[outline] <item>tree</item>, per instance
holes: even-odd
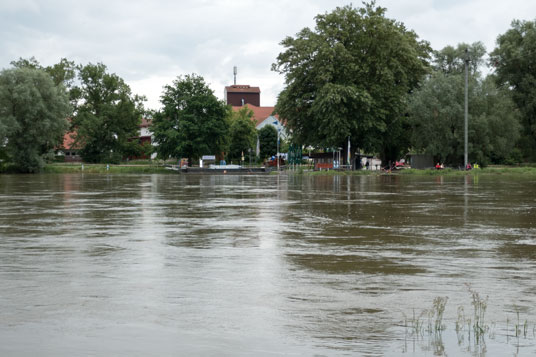
[[[47,72],[52,78],[56,85],[62,84],[68,90],[73,105],[76,105],[76,101],[79,97],[79,89],[73,85],[76,78],[77,70],[77,65],[72,61],[67,60],[66,58],[62,58],[59,63],[50,66],[44,67],[38,62],[36,58],[32,56],[28,59],[20,58],[15,61],[11,61],[11,65],[16,68],[26,68],[41,69]]]
[[[44,163],[42,156],[62,142],[63,136],[68,126],[67,117],[71,111],[67,95],[63,86],[55,85],[51,77],[44,70],[28,67],[3,70],[0,74],[0,146],[5,145],[5,150],[21,172],[37,172],[43,167]]]
[[[230,114],[229,141],[229,150],[228,157],[232,160],[239,160],[244,155],[250,154],[255,148],[257,134],[253,118],[254,112],[245,105],[237,112],[231,111]]]
[[[495,67],[497,84],[511,91],[513,99],[522,114],[522,136],[519,144],[527,160],[536,161],[536,21],[524,21],[514,20],[509,30],[497,38],[497,46],[490,55],[490,63]]]
[[[170,157],[178,158],[185,157],[196,160],[203,155],[218,155],[225,151],[227,143],[228,124],[226,120],[228,107],[223,102],[218,100],[201,76],[193,74],[183,77],[179,76],[171,85],[165,85],[161,100],[164,109],[155,114],[152,127],[157,146],[156,151],[159,158],[166,159]]]
[[[463,74],[465,70],[465,59],[469,60],[469,65],[468,69],[471,75],[479,74],[479,69],[484,63],[483,57],[486,53],[486,49],[482,42],[476,42],[471,44],[462,43],[458,44],[456,48],[449,46],[444,47],[442,50],[434,51],[433,56],[433,68],[446,74]]]
[[[89,64],[79,68],[78,77],[80,81],[80,97],[81,101],[77,108],[73,121],[73,125],[76,129],[76,141],[82,146],[81,155],[84,160],[90,162],[118,162],[124,157],[138,154],[139,144],[130,140],[138,135],[139,126],[143,112],[143,98],[132,94],[129,86],[118,75],[107,73],[105,64],[95,64]]]
[[[485,164],[489,163],[502,164],[516,161],[515,154],[515,147],[520,137],[521,129],[521,118],[520,113],[512,99],[511,93],[503,88],[498,88],[495,79],[493,75],[489,75],[483,81],[479,81],[479,85],[476,89],[475,98],[473,101],[472,119],[474,123],[474,131],[472,142],[472,157],[477,161]]]
[[[436,160],[451,165],[463,165],[464,145],[464,77],[463,73],[437,71],[417,90],[411,95],[409,108],[410,120],[412,127],[412,143],[414,149],[433,155]],[[483,164],[494,163],[503,163],[509,158],[519,134],[519,125],[517,112],[508,93],[496,87],[491,77],[481,81],[479,74],[475,73],[470,77],[469,94],[469,159]]]
[[[391,130],[396,130],[406,119],[405,115],[408,94],[428,71],[429,46],[427,42],[419,41],[415,33],[406,29],[404,25],[385,17],[385,9],[370,3],[359,9],[349,6],[336,8],[333,12],[317,16],[315,32],[306,27],[294,37],[288,37],[280,43],[286,50],[280,54],[271,69],[285,75],[286,88],[280,93],[276,106],[276,112],[287,121],[287,127],[292,131],[294,140],[297,144],[327,147],[343,147],[348,137],[351,137],[352,147],[371,152],[380,152],[384,159],[395,159],[398,152],[404,149],[397,140],[401,135],[391,135]]]
[[[260,151],[260,158],[263,160],[269,157],[276,155],[277,151],[277,145],[278,135],[277,130],[274,126],[270,125],[264,125],[258,132]]]
[[[259,147],[260,151],[259,155],[262,161],[268,157],[274,156],[277,152],[277,129],[272,125],[264,125],[259,131]]]

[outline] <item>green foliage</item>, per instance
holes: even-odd
[[[163,110],[155,114],[152,126],[155,139],[158,158],[166,159],[170,157],[180,158],[185,157],[197,160],[203,155],[218,155],[225,151],[227,142],[228,123],[226,119],[228,109],[225,104],[217,99],[202,77],[194,74],[179,77],[170,85],[165,85],[161,100]]]
[[[230,160],[240,160],[242,156],[246,157],[255,151],[256,140],[257,134],[254,121],[252,119],[254,114],[252,110],[247,107],[247,105],[241,108],[238,112],[232,111],[229,112],[230,119],[229,120],[230,124],[229,131],[229,149],[228,156]]]
[[[261,128],[258,132],[260,151],[260,155],[261,161],[269,157],[276,155],[277,151],[277,130],[274,126],[270,125],[266,125]]]
[[[448,74],[459,74],[464,73],[465,65],[465,59],[469,60],[469,72],[473,75],[477,74],[479,67],[484,64],[483,56],[486,54],[486,49],[482,42],[476,42],[472,44],[459,43],[457,47],[447,46],[441,50],[433,52],[433,68],[438,71]]]
[[[28,59],[25,59],[21,57],[18,60],[9,62],[11,65],[16,68],[22,68],[39,69],[43,69],[43,68],[36,58],[32,56]]]
[[[497,46],[490,55],[490,63],[495,66],[496,82],[512,92],[513,100],[521,111],[522,135],[519,146],[527,160],[536,161],[536,21],[524,21],[514,20],[509,31],[497,37]]]
[[[286,87],[279,95],[276,110],[287,122],[287,127],[292,131],[293,139],[297,144],[327,147],[344,147],[349,135],[352,147],[371,152],[381,152],[384,159],[395,159],[404,147],[404,136],[399,132],[404,129],[407,94],[427,72],[430,48],[427,42],[419,41],[415,33],[406,29],[404,25],[385,17],[385,8],[376,7],[372,3],[358,9],[348,6],[336,8],[333,12],[317,16],[315,30],[304,28],[294,37],[287,37],[281,43],[285,50],[277,58],[271,69],[285,75]]]
[[[139,125],[143,111],[143,98],[132,94],[128,85],[117,75],[107,73],[105,65],[100,63],[95,65],[89,64],[79,68],[80,92],[81,102],[73,119],[73,125],[77,130],[76,142],[82,146],[81,155],[85,162],[107,162],[112,163],[119,162],[122,158],[133,154],[132,143],[128,140],[138,135]]]
[[[38,172],[44,165],[43,156],[62,142],[64,132],[68,127],[67,116],[72,112],[64,87],[55,85],[51,77],[44,71],[31,66],[26,66],[0,71],[0,144],[3,157],[9,157],[15,164],[20,172]]]
[[[410,120],[412,127],[412,145],[414,149],[423,151],[434,156],[436,161],[456,166],[463,164],[464,144],[464,72],[458,65],[463,65],[464,49],[467,45],[461,44],[454,55],[452,46],[436,52],[436,68],[441,69],[431,75],[423,85],[411,95],[409,105]],[[469,79],[469,160],[480,164],[503,163],[510,157],[519,136],[519,125],[518,114],[508,92],[495,86],[492,76],[483,80],[474,68]],[[481,44],[472,44],[470,53],[484,55]],[[475,57],[474,61],[480,63],[481,59]]]
[[[81,97],[80,88],[76,87],[74,83],[76,78],[78,67],[73,61],[70,61],[65,58],[62,58],[59,63],[44,68],[34,57],[28,59],[20,58],[16,61],[12,61],[10,64],[16,68],[24,68],[41,69],[47,72],[52,78],[56,85],[63,85],[67,90],[69,94],[69,98],[71,101],[71,105],[75,108],[77,104],[77,100]]]

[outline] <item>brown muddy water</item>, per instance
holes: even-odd
[[[536,179],[512,176],[440,177],[363,176],[359,177],[133,175],[49,175],[0,175],[0,355],[19,356],[127,355],[134,356],[158,355],[269,356],[273,355],[470,356],[536,355]],[[472,327],[474,306],[470,289],[487,304],[483,332],[476,336]],[[429,330],[433,300],[438,297],[448,297],[441,331]]]

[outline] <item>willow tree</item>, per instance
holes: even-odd
[[[40,170],[44,164],[43,155],[51,150],[62,142],[63,136],[68,127],[67,116],[71,113],[71,109],[65,88],[61,85],[55,85],[50,75],[40,69],[27,67],[7,69],[0,72],[0,150],[5,151],[10,159],[21,172],[35,172]]]
[[[376,7],[374,2],[355,9],[351,6],[339,7],[332,12],[316,16],[316,29],[304,28],[294,37],[287,37],[280,44],[285,48],[271,68],[285,76],[286,88],[280,93],[276,106],[276,112],[286,120],[294,141],[300,144],[328,147],[344,146],[349,135],[353,146],[372,152],[380,152],[384,159],[395,159],[407,143],[405,110],[408,94],[428,71],[430,48],[427,42],[418,40],[418,36],[399,22],[385,17],[386,8]]]
[[[526,159],[536,162],[536,21],[522,21],[516,20],[511,23],[511,28],[497,38],[496,47],[490,55],[491,64],[495,66],[497,84],[511,91],[513,99],[521,113],[523,130],[519,145]]]

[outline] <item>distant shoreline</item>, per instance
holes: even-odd
[[[536,166],[518,166],[495,165],[487,167],[469,170],[468,171],[449,168],[438,170],[434,168],[428,169],[406,169],[387,171],[368,171],[364,170],[350,171],[338,171],[334,170],[326,171],[303,171],[304,175],[316,176],[319,175],[332,176],[377,175],[417,176],[455,176],[478,175],[500,175],[504,174],[527,175],[536,175]]]
[[[505,174],[526,175],[532,175],[536,176],[536,166],[517,166],[496,165],[467,171],[449,168],[441,170],[431,169],[409,169],[386,171],[369,171],[365,170],[345,171],[330,170],[314,171],[300,169],[292,170],[282,170],[281,174],[293,175],[316,176],[355,176],[370,175],[374,176],[385,175],[410,176],[454,176],[477,175],[501,175]],[[75,173],[116,174],[178,174],[178,172],[170,169],[166,166],[162,164],[104,164],[97,164],[75,163],[68,164],[62,163],[46,164],[41,173],[50,174]],[[9,170],[0,173],[1,174],[17,174]],[[277,171],[272,171],[271,175],[277,175]]]

